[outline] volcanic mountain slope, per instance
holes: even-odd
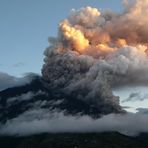
[[[91,104],[79,99],[75,98],[75,95],[73,94],[70,95],[60,89],[61,88],[54,90],[56,89],[49,88],[47,83],[40,77],[35,77],[30,84],[28,84],[21,86],[17,87],[9,88],[0,92],[0,121],[3,122],[16,117],[25,112],[28,110],[39,109],[46,109],[50,112],[55,112],[53,111],[60,112],[64,112],[64,114],[70,114],[75,115],[73,114],[85,115],[89,115],[93,117],[98,117],[103,114],[116,113],[122,112],[120,106],[113,106],[109,104],[104,106],[99,107],[94,104]]]
[[[70,133],[54,134],[43,134],[30,136],[24,137],[9,137],[11,136],[0,137],[0,146],[4,148],[30,148],[101,148],[130,148],[147,148],[148,146],[148,141],[147,143],[148,135],[148,134],[142,134],[136,137],[130,137],[122,135],[118,133],[114,132],[108,133],[109,132],[105,133],[92,133],[74,134]]]

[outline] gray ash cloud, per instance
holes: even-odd
[[[121,14],[119,14],[107,11],[101,12],[98,9],[90,7],[81,8],[80,10],[75,10],[73,9],[68,17],[59,23],[58,34],[57,38],[49,37],[49,47],[44,51],[45,59],[44,58],[45,63],[42,69],[43,78],[49,83],[50,87],[55,89],[60,88],[65,92],[75,96],[76,99],[79,99],[94,105],[98,106],[98,108],[105,107],[113,106],[119,110],[121,109],[119,105],[119,97],[115,96],[112,91],[113,88],[118,87],[134,85],[148,85],[148,69],[147,46],[147,40],[148,33],[146,28],[148,20],[143,16],[147,13],[148,1],[146,0],[142,2],[137,0],[132,3],[128,2],[129,1],[124,2],[125,6],[125,11]]]

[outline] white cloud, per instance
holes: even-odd
[[[33,111],[28,111],[21,115],[16,118],[7,121],[6,125],[1,125],[0,132],[1,135],[26,135],[42,133],[47,133],[68,132],[77,132],[81,133],[90,132],[101,132],[114,131],[119,132],[126,135],[133,136],[137,135],[141,132],[148,132],[148,114],[133,114],[129,113],[125,114],[110,114],[98,119],[92,119],[91,117],[87,116],[66,116],[62,113],[59,113],[55,112],[49,113],[49,111],[45,110],[31,110]]]
[[[3,72],[0,72],[0,91],[5,89],[8,88],[16,86],[20,86],[28,83],[32,80],[34,74],[29,73],[27,74],[23,77],[15,77]]]

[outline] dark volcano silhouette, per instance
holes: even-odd
[[[95,104],[91,104],[80,99],[76,98],[74,94],[70,94],[65,92],[61,89],[60,88],[54,89],[49,87],[48,83],[45,82],[42,77],[37,76],[28,84],[16,87],[9,88],[4,90],[0,92],[0,122],[5,122],[8,120],[16,117],[28,110],[30,110],[36,108],[36,107],[35,103],[39,101],[45,103],[38,107],[44,109],[48,109],[50,113],[51,112],[56,110],[58,112],[64,111],[64,114],[69,114],[74,115],[79,114],[80,116],[83,115],[88,115],[94,118],[101,117],[99,116],[111,113],[119,113],[123,112],[120,106],[112,106],[112,104],[102,104],[105,106],[98,106]],[[26,94],[30,92],[35,95],[30,96],[28,99],[22,99],[22,97],[21,96]],[[42,93],[37,93],[40,92]]]

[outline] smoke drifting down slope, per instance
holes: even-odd
[[[81,8],[80,10],[75,10],[73,9],[68,17],[59,23],[58,35],[56,38],[52,37],[49,37],[50,46],[45,51],[45,63],[42,69],[43,78],[49,82],[49,86],[56,89],[61,88],[65,92],[72,95],[76,98],[97,106],[98,108],[105,107],[107,111],[107,106],[111,106],[120,110],[119,103],[119,98],[113,95],[112,88],[119,87],[126,85],[148,85],[148,70],[147,43],[148,33],[147,26],[148,20],[143,16],[147,16],[148,12],[148,0],[137,1],[124,1],[125,7],[125,13],[119,14],[109,11],[100,12],[98,9],[90,7]]]

